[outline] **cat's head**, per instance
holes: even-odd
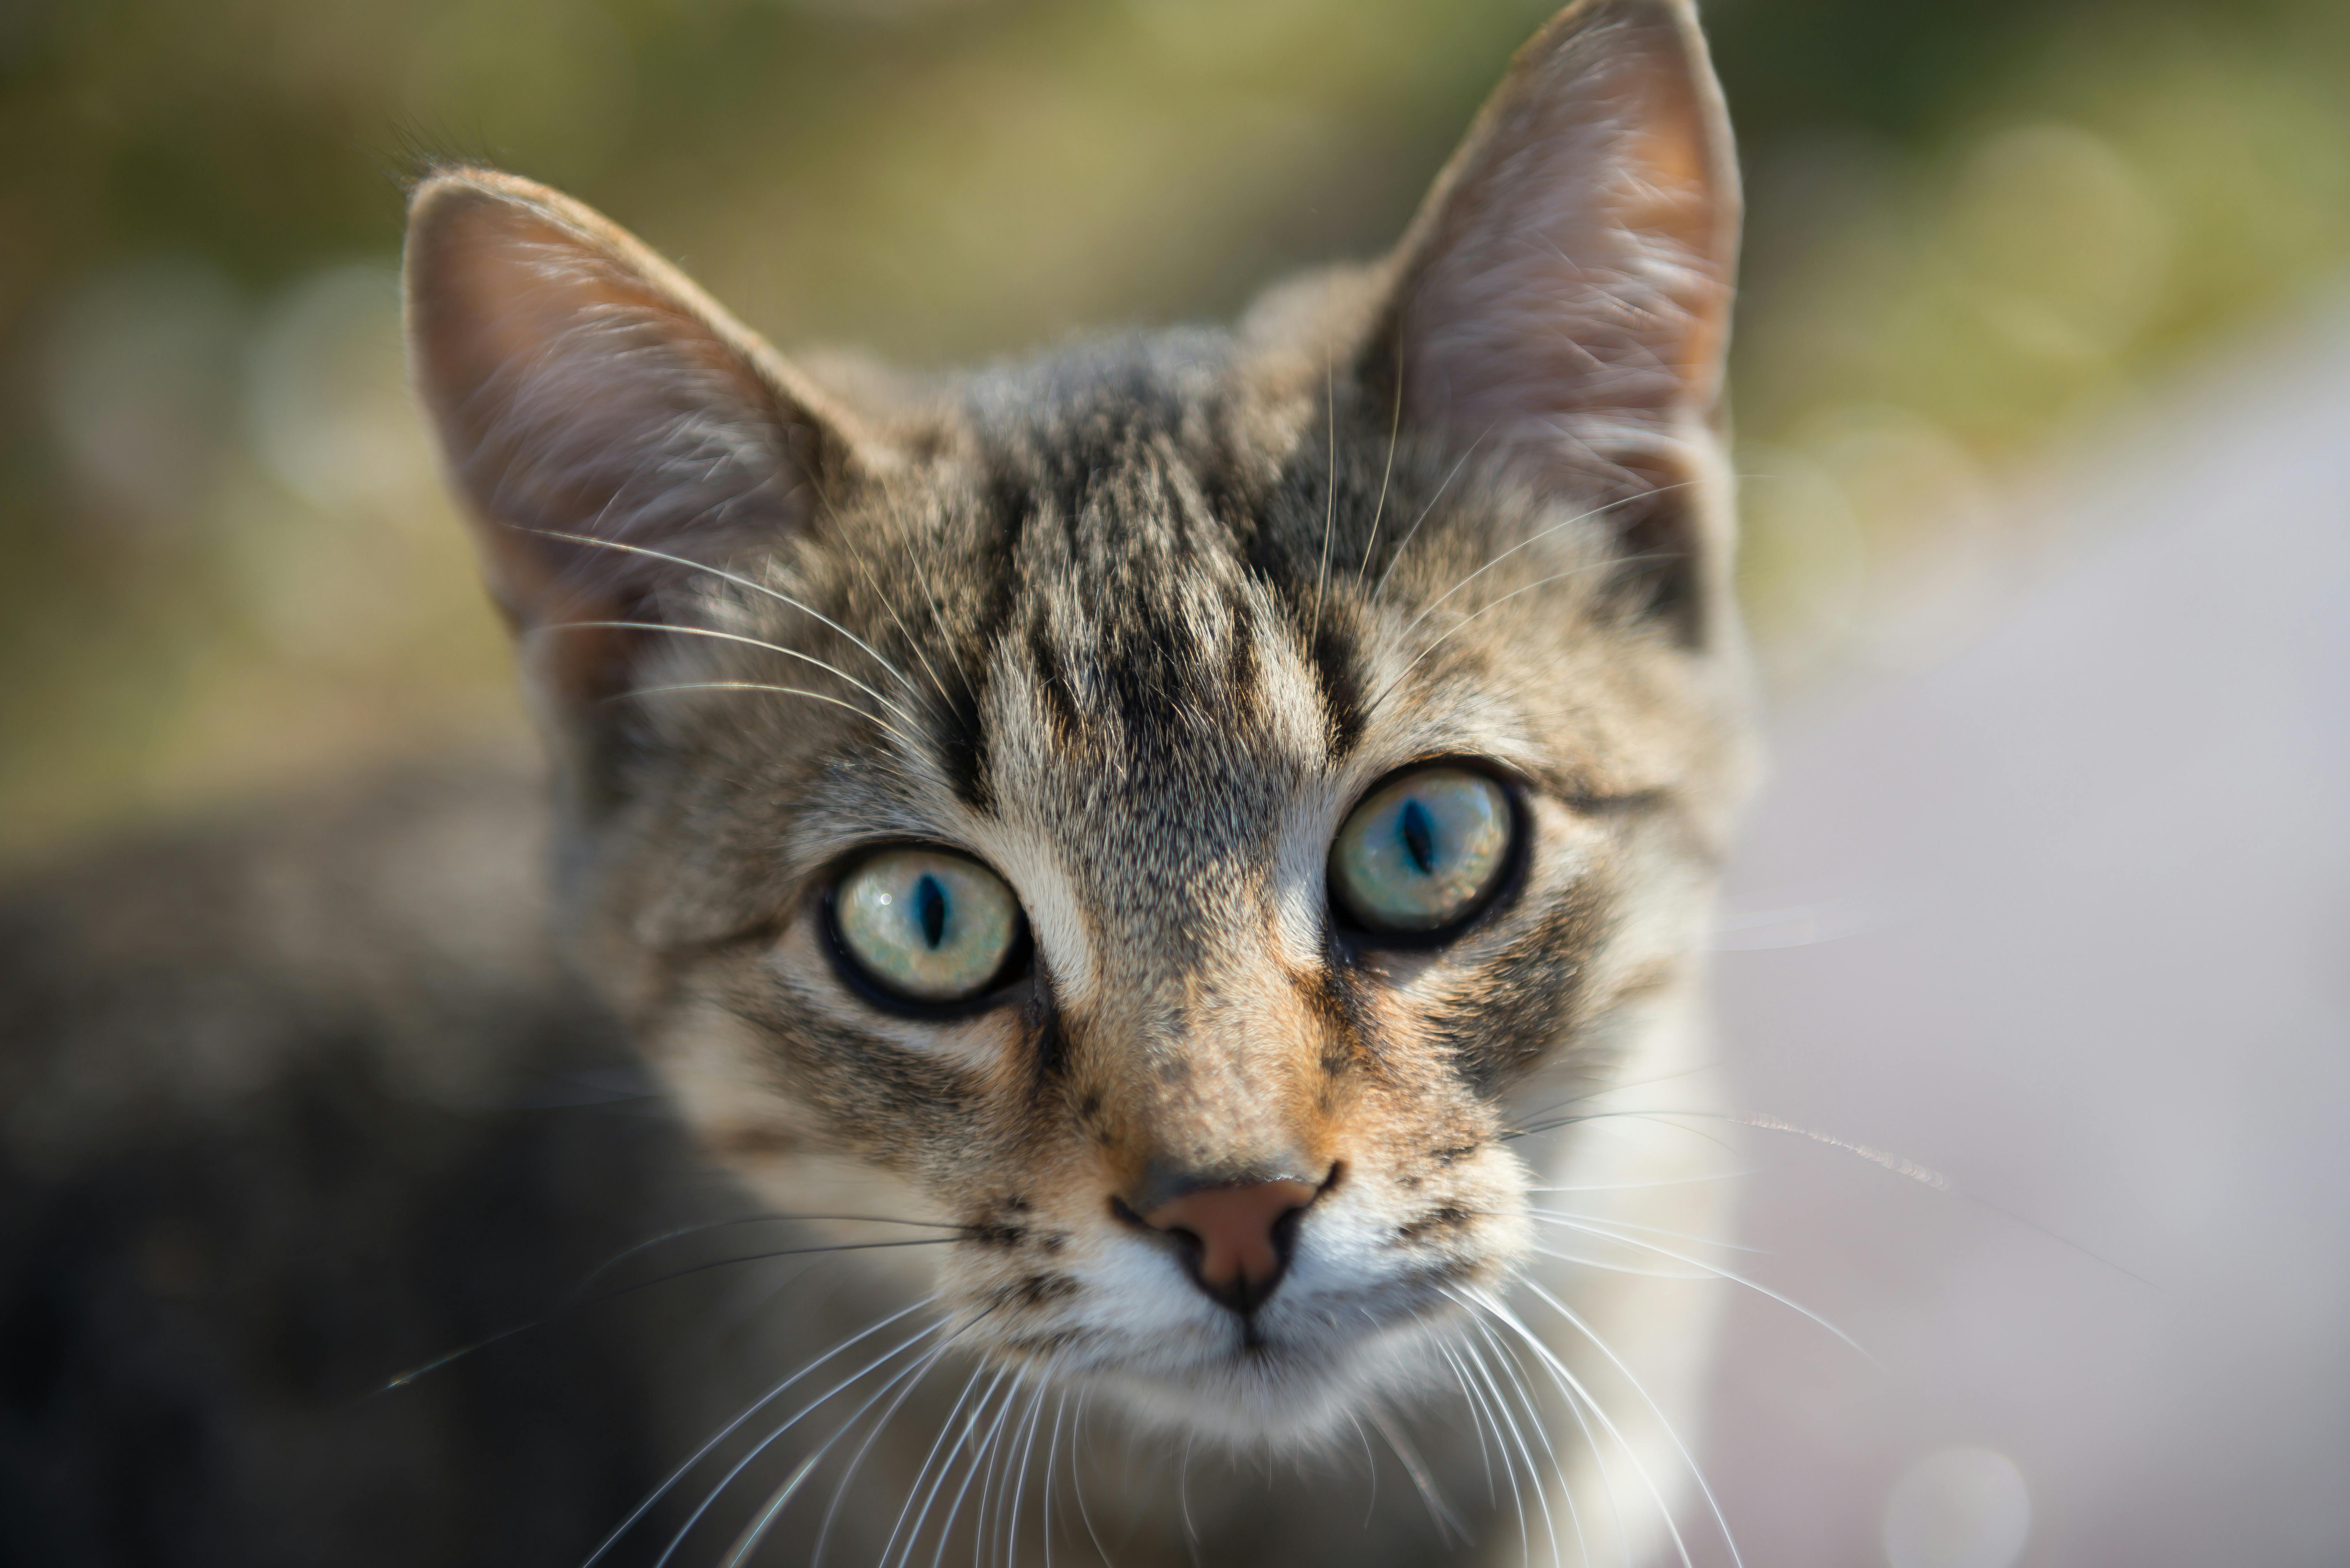
[[[1658,1012],[1687,991],[1703,900],[1743,768],[1719,399],[1738,202],[1721,102],[1685,4],[1604,0],[1567,13],[1528,46],[1390,257],[1276,292],[1238,328],[1113,338],[963,377],[900,384],[875,371],[795,369],[626,234],[552,191],[481,169],[443,171],[416,192],[407,265],[413,368],[556,749],[563,791],[562,909],[577,958],[632,1022],[711,1151],[785,1202],[859,1171],[961,1232],[938,1249],[936,1289],[972,1347],[1125,1392],[1139,1409],[1235,1438],[1306,1435],[1409,1378],[1467,1293],[1505,1282],[1527,1251],[1527,1172],[1511,1140],[1529,1081],[1554,1099],[1610,1080]]]

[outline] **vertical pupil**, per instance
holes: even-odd
[[[1422,876],[1432,875],[1435,868],[1435,826],[1431,815],[1419,799],[1406,801],[1400,813],[1399,830],[1401,840],[1416,868]]]
[[[926,873],[919,880],[914,890],[914,911],[927,945],[934,950],[939,947],[943,936],[948,912],[948,901],[945,892],[934,877]]]

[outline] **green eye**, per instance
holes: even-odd
[[[1347,821],[1332,846],[1330,877],[1335,898],[1346,913],[1373,932],[1423,933],[1439,929],[1467,917],[1493,888],[1506,868],[1514,824],[1509,800],[1502,786],[1481,774],[1456,767],[1434,766],[1402,774],[1361,803]]]
[[[1014,894],[998,876],[968,857],[939,850],[902,848],[879,851],[854,866],[838,884],[834,899],[834,919],[841,946],[853,964],[882,991],[919,1002],[949,1002],[967,1000],[983,992],[1000,977],[1023,932],[1022,914]]]

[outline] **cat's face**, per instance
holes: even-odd
[[[1465,1293],[1501,1287],[1526,1256],[1528,1171],[1513,1141],[1535,1106],[1607,1084],[1650,1012],[1685,991],[1705,892],[1740,780],[1739,670],[1723,586],[1728,524],[1711,430],[1734,209],[1720,116],[1691,27],[1676,6],[1619,2],[1568,17],[1531,46],[1393,260],[1274,299],[1238,332],[1115,341],[916,389],[789,369],[626,237],[550,192],[475,170],[439,175],[419,192],[410,266],[418,373],[536,678],[567,777],[566,912],[581,961],[632,1021],[710,1148],[779,1201],[860,1183],[955,1230],[933,1284],[967,1346],[1122,1395],[1145,1415],[1247,1442],[1309,1437],[1428,1375]]]

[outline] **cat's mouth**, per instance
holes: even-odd
[[[1329,1324],[1234,1326],[1223,1345],[1175,1365],[1114,1364],[1096,1369],[1085,1379],[1116,1398],[1144,1424],[1180,1428],[1190,1434],[1217,1438],[1244,1449],[1311,1445],[1342,1430],[1369,1405],[1406,1398],[1436,1386],[1448,1313],[1408,1314],[1375,1332],[1337,1333]]]
[[[1462,1312],[1446,1286],[1451,1271],[1415,1271],[1377,1282],[1335,1287],[1308,1279],[1252,1313],[1170,1313],[1164,1300],[1142,1305],[1107,1298],[1079,1313],[1083,1322],[1014,1333],[999,1342],[999,1352],[1058,1381],[1102,1393],[1145,1426],[1171,1428],[1250,1449],[1308,1446],[1342,1430],[1369,1405],[1409,1398],[1440,1386],[1444,1346]]]

